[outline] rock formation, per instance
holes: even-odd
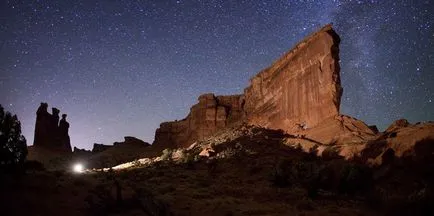
[[[242,106],[242,95],[224,96],[216,96],[213,94],[204,94],[198,97],[199,102],[190,109],[190,114],[185,119],[178,121],[162,123],[156,131],[154,145],[167,147],[178,146],[182,146],[186,147],[197,140],[202,139],[211,135],[230,124],[241,120],[243,115]]]
[[[303,127],[308,128],[313,127],[325,119],[339,114],[340,101],[342,93],[342,88],[340,84],[339,47],[340,38],[333,30],[329,24],[319,31],[308,37],[297,45],[291,50],[269,67],[258,74],[251,79],[249,87],[244,90],[245,101],[244,110],[247,115],[248,122],[262,126],[289,131],[296,129],[297,125]]]
[[[430,122],[411,124],[406,119],[401,119],[394,122],[378,138],[367,143],[366,148],[362,152],[362,157],[369,158],[368,163],[374,165],[378,165],[383,163],[385,159],[391,156],[386,157],[383,155],[393,152],[393,156],[399,157],[408,156],[415,158],[422,156],[424,153],[418,149],[427,144],[430,149],[433,149],[434,137],[434,122]],[[432,157],[432,151],[427,149],[425,153],[431,154],[430,157]]]
[[[66,120],[66,114],[62,114],[62,119],[61,119],[59,124],[57,134],[58,132],[58,140],[61,146],[67,151],[71,149],[70,139],[69,134],[69,124]]]
[[[98,153],[106,150],[114,146],[110,145],[106,145],[102,144],[94,143],[92,150],[92,153]]]
[[[140,158],[147,157],[150,155],[155,155],[152,149],[150,144],[139,139],[135,137],[126,136],[122,142],[114,142],[112,146],[107,145],[95,144],[92,153],[91,157],[87,158],[86,161],[89,167],[99,168],[113,166],[126,162],[133,161]]]
[[[70,139],[68,133],[69,128],[69,124],[66,120],[66,114],[62,114],[62,118],[59,123],[59,116],[60,110],[56,108],[52,108],[52,114],[48,113],[48,104],[42,102],[36,113],[37,117],[36,116],[35,132],[33,145],[36,147],[41,147],[53,150],[65,152],[71,152],[71,148]]]
[[[74,147],[73,150],[73,155],[77,158],[87,158],[93,155],[92,151],[84,149],[80,149],[76,147]]]
[[[134,145],[146,147],[150,146],[150,144],[146,142],[142,141],[142,140],[135,137],[129,136],[125,136],[123,142],[114,142],[113,146],[123,146]]]
[[[410,123],[405,119],[401,119],[394,121],[385,131],[385,133],[391,133],[402,128],[404,128],[410,125]]]
[[[243,95],[223,96],[216,96],[212,94],[204,94],[199,97],[199,103],[193,106],[185,120],[162,123],[155,133],[154,145],[162,147],[186,147],[198,140],[204,139],[231,124],[239,122],[246,122],[250,124],[276,129],[281,129],[289,133],[293,133],[316,126],[323,121],[339,114],[340,100],[342,93],[342,88],[340,84],[339,65],[339,46],[340,39],[331,26],[327,25],[301,42],[266,69],[262,71],[250,80],[250,86],[245,89]]]

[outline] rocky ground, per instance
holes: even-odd
[[[307,152],[297,143],[289,143],[297,138],[276,130],[270,130],[244,125],[229,128],[206,140],[196,143],[185,149],[165,150],[157,156],[147,153],[149,157],[135,160],[103,171],[99,169],[89,170],[83,173],[73,173],[69,171],[45,171],[35,162],[29,163],[26,171],[1,176],[1,207],[2,215],[197,215],[422,215],[433,214],[434,176],[432,172],[434,165],[434,141],[430,138],[433,127],[432,123],[414,125],[398,126],[377,136],[367,144],[365,149],[351,160],[341,156],[338,148],[331,148],[318,157],[318,146],[314,146]],[[404,146],[407,150],[402,153],[396,147],[399,140],[406,140],[406,133],[417,134],[426,134],[425,138],[417,139],[413,136],[412,147]]]

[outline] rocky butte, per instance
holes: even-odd
[[[186,147],[198,140],[203,139],[234,123],[245,122],[251,124],[273,129],[281,129],[288,133],[309,135],[305,132],[319,125],[327,120],[343,126],[344,121],[355,121],[368,133],[373,133],[364,123],[352,118],[345,118],[339,115],[339,110],[342,92],[343,92],[340,81],[339,48],[340,38],[330,25],[326,25],[317,32],[309,36],[298,44],[269,67],[260,72],[250,80],[250,84],[241,95],[221,96],[216,96],[210,93],[199,96],[199,103],[194,105],[185,119],[179,121],[167,122],[162,123],[155,133],[154,145],[162,147]],[[337,130],[344,130],[342,126],[336,126]]]
[[[62,113],[62,120],[59,116],[60,110],[56,108],[52,107],[52,115],[47,111],[48,107],[48,103],[41,103],[36,113],[36,122],[35,127],[34,140],[33,145],[38,148],[44,148],[48,150],[60,151],[61,152],[71,153],[72,151],[70,142],[70,138],[68,132],[69,128],[69,124],[66,119],[67,115]]]

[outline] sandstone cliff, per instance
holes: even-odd
[[[340,39],[331,26],[327,25],[301,42],[269,67],[265,69],[251,79],[250,84],[244,91],[243,95],[223,96],[214,96],[214,94],[204,94],[199,97],[199,103],[193,106],[185,120],[162,123],[155,133],[154,145],[161,147],[186,147],[198,140],[203,139],[234,123],[244,122],[273,129],[281,129],[292,134],[317,125],[324,120],[339,114],[340,99],[342,94],[342,88],[340,84],[339,65],[339,46]]]
[[[298,126],[307,127],[313,127],[325,119],[339,114],[340,99],[342,94],[342,88],[340,84],[339,49],[340,38],[333,30],[330,24],[318,31],[301,42],[293,49],[287,53],[268,68],[262,71],[251,79],[250,86],[244,90],[245,100],[245,104],[244,108],[249,122],[255,124],[262,126],[290,131]]]
[[[242,111],[242,102],[241,95],[223,96],[216,96],[213,94],[204,94],[198,97],[199,102],[192,107],[189,114],[185,119],[178,121],[162,123],[155,133],[155,140],[153,145],[157,146],[172,147],[188,147],[189,145],[197,140],[202,139],[211,135],[230,124],[238,121],[242,119],[243,112]]]

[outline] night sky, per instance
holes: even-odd
[[[32,145],[36,111],[41,102],[48,102],[50,111],[53,105],[69,115],[71,144],[80,148],[91,148],[93,143],[111,144],[127,135],[134,136],[149,142],[153,141],[155,130],[161,122],[184,118],[200,94],[208,92],[225,95],[241,93],[251,77],[269,65],[306,36],[328,23],[333,23],[335,29],[342,39],[340,49],[341,78],[344,90],[341,107],[341,112],[378,126],[383,129],[395,119],[405,118],[414,123],[419,121],[434,120],[434,2],[429,0],[409,1],[394,0],[378,1],[225,1],[221,0],[181,1],[132,1],[57,0],[13,1],[2,0],[0,4],[0,103],[8,110],[17,114],[22,123],[28,145]]]

